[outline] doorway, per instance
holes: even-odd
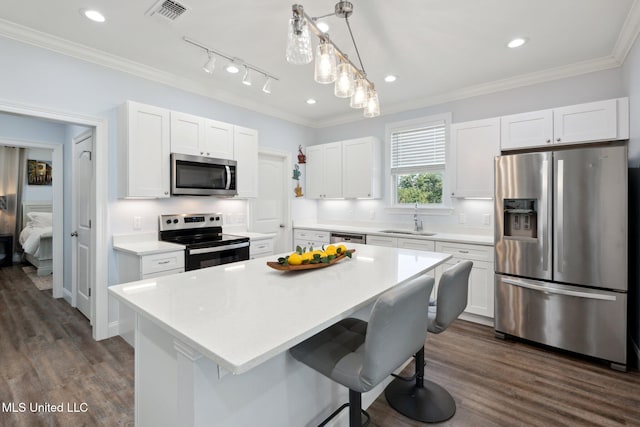
[[[54,111],[38,107],[4,103],[0,102],[0,112],[47,120],[70,125],[78,125],[93,128],[95,144],[93,154],[94,180],[92,184],[92,192],[94,196],[90,202],[94,214],[93,223],[90,231],[91,239],[91,247],[89,263],[90,272],[89,286],[92,290],[90,301],[92,321],[92,337],[97,340],[109,338],[108,305],[107,253],[106,232],[107,205],[108,133],[108,123],[106,119],[77,114]],[[53,260],[54,282],[53,297],[59,298],[64,296],[63,286],[64,256],[64,240],[70,238],[64,235],[64,224],[63,215],[55,215],[53,219],[53,233],[65,237],[53,240]],[[63,213],[63,192],[62,177],[55,173],[53,179],[60,179],[60,185],[56,186],[54,192],[54,210]],[[54,147],[53,159],[58,164],[63,165],[63,150],[61,145]],[[56,285],[56,276],[60,282]]]
[[[290,188],[291,153],[276,150],[260,149],[258,156],[258,194],[256,199],[250,200],[249,207],[250,227],[252,231],[260,233],[272,233],[276,235],[274,242],[274,253],[287,252],[292,245],[291,239],[290,200],[289,194]]]

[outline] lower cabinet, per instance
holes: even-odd
[[[270,256],[274,254],[273,238],[267,238],[265,239],[251,239],[250,244],[250,259]]]
[[[184,272],[185,262],[185,254],[183,250],[145,255],[137,255],[125,252],[118,251],[119,283],[122,283]]]
[[[442,274],[446,269],[460,261],[469,260],[473,262],[473,266],[469,280],[469,285],[468,304],[465,310],[466,313],[492,319],[494,318],[494,282],[493,247],[489,246],[456,243],[436,242],[436,252],[450,253],[454,256],[444,264],[436,268],[436,286]]]
[[[293,250],[295,250],[298,246],[307,251],[312,247],[315,249],[320,249],[330,243],[330,232],[326,231],[322,231],[303,229],[294,229],[294,235],[293,242],[294,240]]]

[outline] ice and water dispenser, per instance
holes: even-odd
[[[504,236],[515,238],[528,238],[537,239],[538,228],[537,226],[538,220],[537,199],[504,199]]]

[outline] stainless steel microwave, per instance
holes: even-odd
[[[236,181],[237,169],[237,162],[233,160],[219,159],[175,153],[171,153],[171,193],[174,195],[201,195],[232,196],[237,195]]]

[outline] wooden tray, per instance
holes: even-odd
[[[314,264],[288,265],[282,265],[277,262],[269,261],[266,264],[270,267],[276,270],[283,271],[289,271],[308,270],[322,268],[330,266],[340,261],[347,256],[343,254],[333,259],[328,263],[324,263],[322,262]],[[346,250],[351,253],[355,252],[355,249]]]

